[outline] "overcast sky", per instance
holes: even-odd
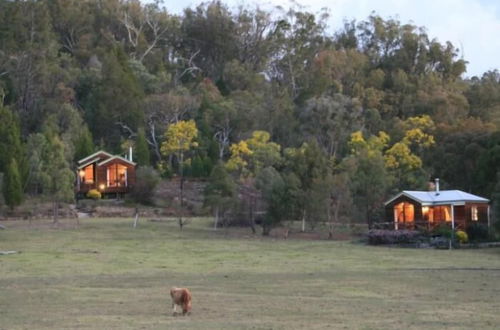
[[[480,76],[486,71],[500,68],[500,0],[328,0],[299,0],[298,3],[307,3],[303,9],[315,13],[322,7],[328,7],[330,15],[329,24],[332,32],[338,29],[342,26],[344,19],[365,20],[373,10],[385,19],[390,17],[398,19],[403,23],[411,23],[417,26],[424,26],[430,39],[437,38],[440,43],[451,41],[455,47],[461,50],[461,55],[468,63],[466,76]],[[288,9],[290,2],[287,0],[254,0],[250,1],[232,0],[221,0],[231,9],[241,4],[250,5],[257,4],[264,9],[271,9],[278,4]],[[195,7],[203,1],[195,0],[164,0],[165,6],[170,13],[181,14],[183,9],[189,7]]]

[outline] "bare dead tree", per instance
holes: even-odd
[[[134,50],[131,55],[141,63],[148,54],[163,40],[165,40],[166,32],[168,31],[168,27],[162,22],[162,16],[165,13],[158,12],[156,6],[147,6],[133,17],[130,12],[124,12],[121,21],[127,31],[128,41]],[[145,49],[141,51],[142,42],[146,42]]]
[[[181,66],[183,65],[185,66],[184,70],[180,73],[176,73],[176,80],[175,78],[176,84],[179,82],[182,77],[188,74],[192,77],[196,77],[196,73],[201,73],[202,69],[197,66],[194,62],[194,61],[196,57],[200,52],[200,50],[197,50],[196,52],[191,55],[189,59],[183,58],[182,57],[177,59],[177,60]]]
[[[178,89],[180,90],[174,90],[164,94],[156,94],[148,96],[145,102],[145,111],[147,134],[147,142],[153,149],[158,161],[161,159],[161,155],[160,151],[161,145],[161,138],[169,124],[175,123],[185,118],[186,114],[199,106],[199,100],[185,90]]]

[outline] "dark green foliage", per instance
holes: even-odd
[[[267,206],[266,209],[266,213],[263,220],[263,235],[269,235],[270,231],[284,220],[289,219],[294,215],[295,207],[298,201],[299,195],[299,181],[296,176],[292,174],[283,176],[272,167],[266,167],[257,175],[255,185],[257,189],[261,191],[262,196]]]
[[[496,179],[497,177],[497,182],[495,188],[495,189],[492,195],[493,213],[494,226],[497,232],[500,233],[500,170],[497,174]]]
[[[236,189],[236,184],[226,170],[224,164],[218,163],[213,169],[210,175],[208,183],[204,191],[204,203],[205,207],[210,207],[215,216],[214,228],[217,228],[220,216],[224,217],[226,212],[235,206]]]
[[[227,171],[222,163],[218,163],[213,169],[210,175],[208,183],[204,191],[205,201],[205,205],[210,206],[215,206],[224,202],[224,199],[234,197],[236,190],[236,186],[233,180]]]
[[[431,233],[434,236],[438,236],[443,237],[449,239],[452,237],[452,232],[451,225],[445,224],[441,224],[433,229]]]
[[[3,185],[2,189],[4,198],[7,205],[12,209],[16,206],[20,205],[22,201],[23,195],[20,176],[16,160],[12,157],[10,164],[4,174],[3,179]]]
[[[131,191],[131,197],[135,202],[148,205],[152,205],[154,202],[154,198],[155,190],[157,185],[160,181],[160,176],[158,172],[150,166],[142,166],[137,169],[136,174],[136,183]]]
[[[203,177],[205,176],[205,172],[203,164],[203,160],[198,156],[196,156],[192,159],[191,166],[191,176],[199,178],[199,177]]]
[[[488,240],[489,236],[489,230],[487,225],[479,223],[472,223],[466,228],[466,232],[468,236],[470,242],[476,242]]]
[[[22,158],[24,153],[22,145],[19,125],[16,116],[7,108],[0,103],[0,172],[5,172],[13,159],[15,159],[18,165],[22,164]]]
[[[87,127],[84,127],[81,132],[76,141],[75,146],[75,151],[74,160],[77,161],[86,157],[90,155],[94,152],[95,148],[92,139],[92,135],[88,129]]]
[[[150,166],[150,154],[148,145],[146,139],[145,133],[143,128],[139,128],[138,130],[135,147],[135,157],[134,161],[140,166]]]

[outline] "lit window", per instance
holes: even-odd
[[[423,219],[431,223],[434,221],[434,212],[433,208],[431,208],[427,206],[423,206],[422,209]]]
[[[478,210],[477,206],[472,206],[471,209],[471,217],[472,221],[478,221]]]
[[[394,206],[395,219],[399,222],[413,222],[414,220],[414,205],[410,203],[404,202],[403,202]]]
[[[434,209],[434,220],[439,221],[445,221],[450,222],[451,220],[451,207],[447,205],[442,205],[444,206],[435,206]]]
[[[127,186],[127,167],[119,164],[113,164],[108,167],[107,170],[108,181],[107,184],[110,187],[114,187]]]
[[[94,182],[94,165],[92,164],[84,168],[84,182],[87,184],[93,184]]]

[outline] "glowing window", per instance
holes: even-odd
[[[472,206],[471,209],[471,220],[474,221],[478,221],[478,210],[477,206]]]
[[[116,187],[127,186],[127,167],[119,164],[111,164],[107,169],[107,186],[110,187]]]
[[[434,215],[434,220],[439,221],[447,221],[447,222],[451,221],[451,209],[449,205],[444,205],[442,206],[435,206],[433,211]]]
[[[94,164],[92,164],[84,168],[84,175],[83,180],[85,184],[93,184],[94,182]]]
[[[423,208],[422,206],[422,211],[423,219],[431,223],[434,222],[434,209],[430,207],[426,206],[424,206]]]
[[[413,222],[414,220],[414,208],[413,204],[405,202],[401,202],[403,203],[396,204],[394,207],[395,215],[397,222]]]

